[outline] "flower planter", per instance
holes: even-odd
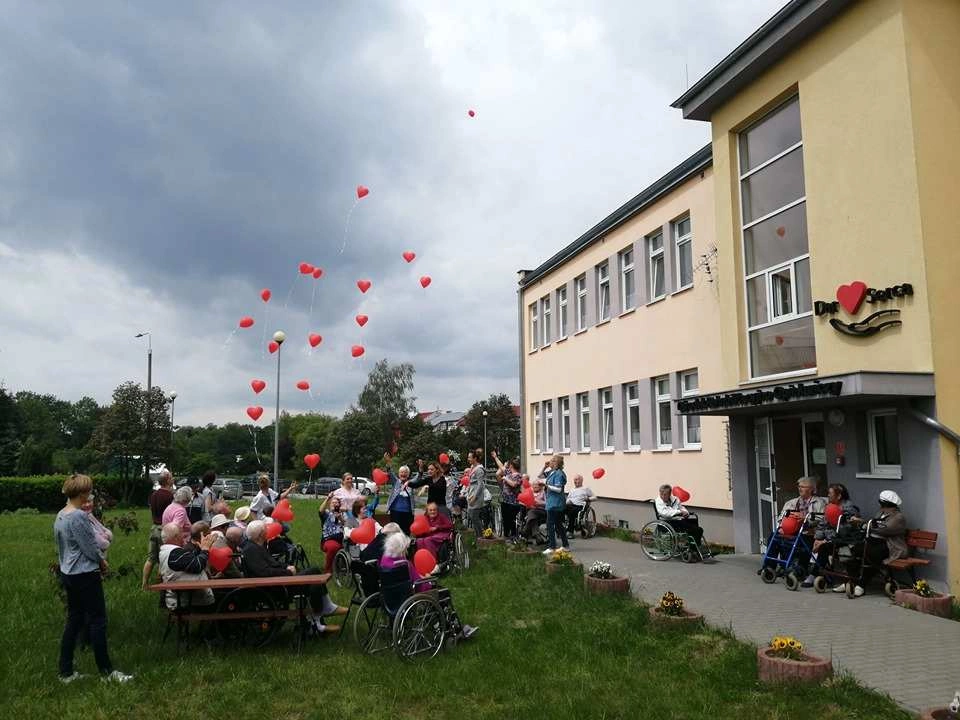
[[[650,618],[653,623],[663,626],[671,627],[683,627],[701,624],[703,620],[703,615],[685,610],[683,615],[669,615],[659,611],[659,609],[655,606],[649,609]]]
[[[944,707],[938,708],[928,708],[923,711],[920,716],[920,720],[951,720],[951,716],[948,708]]]
[[[629,594],[630,590],[630,579],[626,577],[600,578],[584,575],[584,586],[586,590],[595,594]]]
[[[921,597],[913,589],[902,589],[896,591],[894,598],[895,603],[924,613],[946,618],[951,618],[953,595],[936,594],[932,597]]]
[[[548,574],[555,574],[567,570],[574,569],[578,572],[582,572],[583,568],[582,563],[577,562],[570,564],[555,563],[549,561],[545,563],[546,570]]]
[[[757,655],[759,681],[767,683],[819,682],[833,675],[833,669],[831,660],[807,655],[801,660],[795,660],[773,656],[773,649],[769,647],[758,648]]]
[[[505,542],[504,538],[500,537],[485,538],[481,537],[476,539],[476,546],[480,549],[489,548],[498,545],[503,545]]]

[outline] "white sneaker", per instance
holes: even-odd
[[[854,597],[860,597],[864,595],[864,588],[858,585],[854,587]]]
[[[551,548],[547,548],[541,553],[545,556],[549,556],[552,555],[555,551],[555,550]]]
[[[75,671],[71,675],[67,676],[59,676],[60,682],[64,684],[69,684],[77,680],[83,679],[87,677],[87,676]]]
[[[838,584],[832,588],[832,592],[835,593],[843,593],[847,590],[846,589],[844,584]]]
[[[133,675],[125,674],[117,670],[116,669],[101,679],[105,682],[125,683],[133,679]]]

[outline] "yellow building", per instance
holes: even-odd
[[[901,497],[908,527],[937,531],[940,539],[924,576],[948,582],[953,593],[960,593],[960,471],[956,430],[960,429],[960,322],[960,204],[955,197],[960,183],[960,5],[956,0],[793,0],[675,102],[686,118],[711,122],[719,300],[721,373],[704,373],[699,398],[676,403],[680,414],[729,417],[736,548],[756,552],[768,536],[783,501],[794,496],[797,477],[818,475],[822,493],[828,483],[844,483],[865,514],[875,514],[880,490],[893,490]]]
[[[636,529],[654,517],[652,507],[643,501],[656,497],[659,484],[677,484],[690,492],[709,540],[732,543],[731,496],[728,471],[726,423],[720,418],[677,417],[673,410],[674,401],[696,397],[702,387],[719,387],[723,381],[720,352],[720,310],[716,280],[713,175],[709,145],[686,160],[533,271],[521,271],[519,295],[523,464],[534,477],[553,453],[565,454],[567,476],[581,475],[602,500],[596,507],[598,518]],[[595,481],[590,475],[595,468],[604,468],[604,477]]]

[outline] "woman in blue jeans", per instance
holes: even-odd
[[[73,669],[73,658],[77,640],[86,624],[97,666],[104,680],[126,682],[133,677],[114,669],[109,658],[106,636],[106,611],[101,576],[107,569],[107,563],[98,546],[93,524],[82,508],[92,492],[92,480],[89,476],[73,474],[65,482],[61,491],[68,498],[65,507],[58,513],[54,525],[54,533],[58,551],[60,579],[67,596],[67,618],[61,643],[59,663],[59,674],[61,682],[68,683],[83,677]]]
[[[553,455],[544,467],[539,476],[546,479],[545,491],[546,503],[548,547],[543,554],[550,555],[557,549],[556,535],[558,531],[563,549],[569,550],[569,542],[564,524],[566,503],[566,496],[564,489],[566,482],[566,476],[563,469],[564,461],[562,455]]]

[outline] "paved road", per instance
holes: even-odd
[[[654,562],[643,556],[638,545],[600,537],[589,540],[574,539],[571,546],[575,556],[587,566],[596,559],[612,563],[619,573],[629,575],[634,593],[647,603],[654,603],[669,589],[682,596],[690,609],[703,613],[709,625],[730,628],[740,639],[761,645],[777,634],[788,634],[798,638],[815,655],[833,658],[835,669],[848,671],[862,684],[890,695],[895,701],[912,710],[937,705],[946,705],[960,687],[960,622],[930,616],[896,606],[877,590],[855,600],[830,592],[820,595],[810,588],[792,592],[786,590],[781,579],[774,585],[764,585],[757,575],[759,555],[725,555],[712,564],[687,565],[677,560]]]

